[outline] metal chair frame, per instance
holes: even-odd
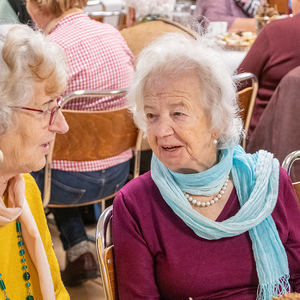
[[[258,90],[258,81],[257,76],[253,74],[248,72],[244,72],[246,73],[241,73],[233,76],[233,80],[240,83],[251,80],[252,85],[250,86],[252,87],[247,87],[238,92],[239,97],[243,92],[247,92],[252,89],[251,95],[250,99],[247,99],[247,103],[243,103],[239,102],[239,106],[243,105],[246,107],[241,107],[241,109],[245,109],[247,113],[246,114],[243,119],[244,125],[244,132],[245,134],[242,143],[243,148],[246,149],[246,140],[250,124],[250,122],[254,106],[254,105]]]
[[[116,278],[114,260],[114,255],[111,235],[112,233],[111,224],[112,218],[113,206],[111,205],[103,211],[98,221],[96,231],[96,242],[97,256],[102,279],[103,283],[103,287],[106,300],[118,300],[118,295]]]
[[[290,174],[292,166],[295,161],[300,160],[300,150],[296,150],[287,155],[282,164],[282,168],[284,168],[290,176]],[[298,198],[300,205],[300,181],[297,181],[292,183]]]
[[[300,160],[300,150],[297,150],[287,155],[282,164],[282,167],[286,170],[288,174],[290,174],[291,168],[293,164],[296,160]]]

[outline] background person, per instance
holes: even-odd
[[[61,280],[58,263],[52,246],[52,242],[45,217],[39,190],[33,178],[27,173],[41,169],[45,164],[45,156],[49,151],[49,144],[54,138],[55,133],[64,133],[69,129],[59,109],[59,95],[66,89],[67,81],[66,59],[62,50],[43,36],[40,32],[35,32],[26,25],[1,25],[0,27],[0,96],[1,100],[0,107],[1,120],[0,129],[0,148],[3,154],[0,167],[0,249],[1,253],[0,266],[1,293],[5,295],[4,299],[25,299],[28,295],[34,299],[65,300],[69,298]],[[3,291],[3,281],[6,288]]]
[[[133,57],[126,43],[116,28],[108,24],[104,24],[91,19],[81,10],[87,4],[87,0],[55,0],[47,1],[27,0],[27,9],[37,27],[46,31],[50,39],[61,46],[66,52],[70,69],[70,78],[66,94],[76,90],[101,90],[126,88],[130,85],[133,72]],[[112,194],[123,186],[128,177],[132,150],[130,149],[115,157],[97,161],[85,162],[52,161],[52,182],[50,203],[59,203],[63,204],[82,203],[102,198]],[[85,280],[97,277],[97,264],[90,250],[87,236],[81,214],[77,208],[56,208],[50,210],[53,212],[67,258],[66,268],[62,273],[62,279],[66,285],[77,285]],[[77,99],[65,106],[66,109],[85,110],[105,110],[118,108],[126,106],[127,102],[126,97]],[[43,191],[44,172],[34,175],[41,190]],[[97,212],[98,217],[101,212]]]
[[[261,4],[262,0],[220,0],[216,1],[206,0],[196,0],[196,8],[193,15],[195,18],[205,16],[210,22],[216,22],[220,21],[228,23],[228,32],[246,31],[250,31],[255,32],[255,21],[254,17],[256,13],[258,6]]]
[[[271,299],[272,295],[291,290],[300,292],[300,237],[299,233],[300,219],[300,207],[289,178],[272,154],[262,150],[254,155],[246,154],[239,144],[242,127],[236,97],[236,88],[229,71],[230,67],[223,62],[223,53],[208,39],[204,37],[197,40],[189,39],[180,34],[169,33],[157,40],[142,52],[137,63],[135,77],[128,96],[136,124],[146,132],[150,146],[154,153],[151,164],[151,171],[131,181],[121,189],[114,201],[113,210],[113,238],[119,298],[123,299],[223,299],[240,300]]]
[[[300,13],[300,0],[292,0],[292,7],[294,16],[278,20],[274,20],[265,26],[258,36],[238,69],[238,73],[246,72],[250,72],[256,75],[259,81],[259,87],[256,100],[254,106],[248,133],[250,139],[263,112],[280,81],[289,71],[300,65],[300,58],[299,53],[300,41],[296,38],[294,38],[300,34]]]

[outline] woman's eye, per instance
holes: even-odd
[[[155,115],[151,113],[147,113],[146,116],[148,119],[151,119],[155,117]]]
[[[179,112],[175,112],[174,115],[176,116],[180,116],[184,114],[180,112]]]

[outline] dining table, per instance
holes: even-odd
[[[227,50],[226,50],[225,51],[224,56],[225,54],[225,60],[226,58],[230,67],[231,72],[234,73],[237,69],[246,56],[248,51]]]

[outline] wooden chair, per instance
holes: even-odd
[[[78,91],[68,94],[64,99],[62,105],[62,111],[69,126],[69,131],[62,135],[58,134],[50,145],[50,151],[46,158],[45,177],[43,200],[44,207],[68,207],[71,205],[49,203],[51,194],[51,165],[52,159],[56,160],[75,161],[86,161],[99,160],[116,156],[130,148],[134,148],[135,161],[133,178],[139,176],[140,160],[140,151],[142,140],[142,132],[137,129],[134,124],[130,113],[126,107],[120,109],[101,111],[90,111],[64,110],[63,107],[74,98],[91,97],[97,98],[101,97],[125,95],[128,92],[124,89],[122,90],[90,91]],[[115,194],[107,197],[86,203],[76,204],[70,206],[83,206],[96,203],[102,201],[102,212],[105,207],[105,200],[112,198]]]
[[[111,239],[112,229],[111,225],[112,217],[112,211],[113,207],[111,205],[103,211],[98,221],[96,231],[96,242],[97,256],[100,269],[104,292],[106,300],[119,300],[118,293],[117,282],[115,266],[114,259],[114,247],[112,244],[112,237]]]
[[[289,4],[288,6],[289,1],[287,0],[269,0],[267,1],[271,7],[275,7],[280,14],[288,14],[289,10]]]
[[[120,31],[123,37],[134,56],[137,58],[140,52],[152,42],[160,36],[166,33],[171,32],[176,32],[181,33],[191,38],[196,39],[198,33],[176,22],[169,20],[165,18],[157,18],[150,21],[136,25],[132,27],[126,28]]]
[[[290,176],[292,166],[295,161],[300,160],[300,150],[296,150],[298,151],[293,151],[293,152],[287,155],[282,164],[282,166],[287,172]],[[295,181],[297,182],[293,182],[293,186],[295,190],[300,204],[300,181]]]
[[[233,76],[233,79],[240,84],[246,83],[246,81],[251,82],[251,83],[250,87],[247,83],[247,86],[238,92],[239,105],[241,110],[241,117],[243,121],[244,127],[245,136],[244,137],[242,143],[243,148],[246,150],[246,141],[249,127],[252,114],[255,101],[257,95],[258,87],[258,80],[256,76],[254,74],[246,72],[247,73],[243,73]]]

